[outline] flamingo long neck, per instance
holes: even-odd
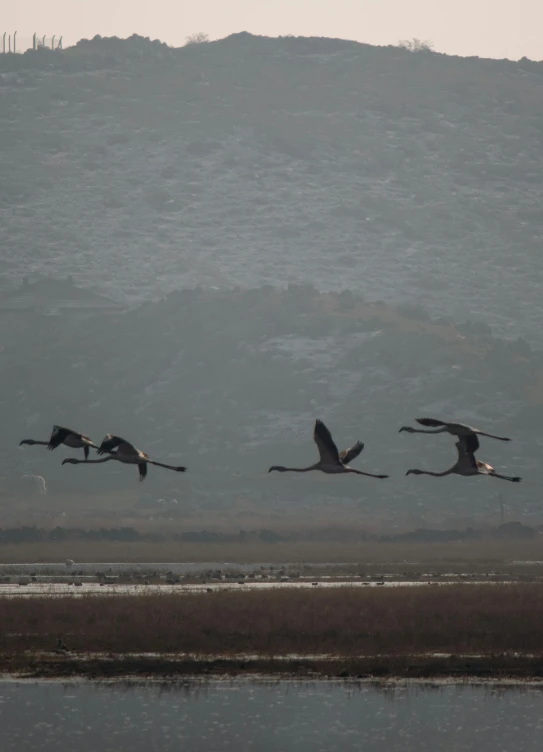
[[[173,470],[178,472],[178,466],[174,466],[167,464],[155,461],[149,460],[145,460],[147,463],[160,467]]]
[[[419,471],[419,474],[424,474],[429,475],[435,477],[443,477],[448,475],[452,473],[454,469],[450,469],[443,472],[421,471]]]
[[[49,441],[41,441],[37,440],[27,439],[20,443],[22,443],[30,445],[42,445],[47,446],[49,445]]]
[[[110,455],[102,459],[86,460],[73,460],[71,464],[100,464],[112,460],[119,459],[114,455]]]
[[[503,437],[490,434],[482,432],[479,431],[478,434],[482,436],[488,437],[503,441],[510,441],[511,439],[507,437]]]
[[[305,468],[294,468],[279,466],[275,468],[273,468],[282,472],[306,472],[314,470],[319,469],[317,465],[313,465]]]
[[[378,478],[382,477],[380,475],[374,474],[361,471],[354,468],[349,467],[345,467],[346,472],[351,473],[353,473],[369,477]]]
[[[416,432],[430,434],[435,434],[448,431],[446,427],[439,427],[441,428],[431,429],[423,429],[413,428],[413,432]]]
[[[502,475],[495,472],[490,472],[492,473],[488,473],[488,475],[509,481],[516,482],[515,477]]]

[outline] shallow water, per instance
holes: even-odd
[[[262,566],[267,569],[271,566],[280,569],[280,565],[265,562],[249,563],[221,562],[211,561],[208,562],[74,562],[72,569],[94,572],[98,569],[104,571],[111,568],[115,573],[143,570],[147,572],[155,571],[160,572],[172,571],[177,574],[186,574],[204,571],[209,569],[228,568],[233,568],[237,570],[251,570]],[[64,562],[54,562],[36,563],[20,562],[8,564],[0,564],[0,573],[27,573],[32,570],[59,572],[69,572],[70,568]],[[325,562],[317,565],[321,567],[343,566]],[[282,566],[300,567],[300,564],[286,564]]]
[[[153,573],[164,574],[168,572],[179,575],[193,575],[216,570],[243,572],[257,572],[263,570],[277,572],[282,569],[302,572],[306,566],[312,571],[335,569],[339,572],[344,567],[349,573],[358,566],[350,562],[315,562],[305,565],[299,562],[289,563],[251,562],[247,563],[235,562],[212,561],[208,562],[75,562],[71,567],[62,562],[53,562],[31,563],[26,562],[12,563],[0,563],[0,575],[29,575],[33,573],[41,575],[69,575],[81,571],[86,575],[94,575],[97,570],[114,575],[138,572],[143,575]],[[396,566],[401,570],[403,566],[395,562],[377,562],[365,561],[364,566],[376,566],[381,567]],[[404,564],[418,564],[423,572],[427,571],[428,563],[411,561]],[[529,562],[515,561],[511,565],[537,565],[543,562]],[[471,572],[465,572],[462,576],[471,577]],[[461,576],[459,572],[449,576]]]
[[[433,585],[439,586],[461,582],[465,584],[496,583],[487,577],[467,574],[441,574],[439,581],[434,574],[422,572],[411,578],[395,574],[385,574],[363,577],[352,573],[353,565],[326,562],[310,565],[310,574],[303,565],[287,564],[252,563],[206,562],[132,563],[110,562],[76,564],[69,566],[61,562],[32,564],[22,563],[0,564],[0,577],[7,577],[10,582],[0,582],[0,596],[18,597],[41,596],[79,596],[92,594],[102,596],[114,594],[131,595],[158,592],[204,592],[208,590],[254,589],[297,588],[330,587],[415,587]],[[193,580],[198,577],[205,578],[203,582],[170,584],[165,581],[169,572]],[[138,583],[117,583],[117,577],[138,576]],[[101,584],[96,572],[104,572],[110,580],[105,584]],[[344,566],[349,573],[339,574],[337,570]],[[142,584],[146,578],[156,580],[148,585]],[[31,582],[31,574],[36,581]],[[260,578],[263,572],[266,579]],[[162,581],[156,582],[157,577]]]
[[[424,752],[459,752],[466,750],[481,752],[540,752],[543,735],[543,688],[537,686],[433,685],[402,683],[382,685],[351,682],[305,682],[249,680],[188,681],[166,684],[20,682],[0,681],[0,749],[4,752],[35,750],[46,751],[76,749],[80,752],[109,752],[130,748],[131,752],[185,750],[208,752],[258,750],[262,752],[355,752]]]
[[[194,584],[178,584],[174,585],[162,584],[139,585],[123,584],[110,584],[102,586],[97,582],[85,582],[78,586],[61,583],[31,583],[26,585],[12,584],[0,584],[0,596],[15,597],[66,596],[79,597],[89,595],[103,596],[112,595],[138,595],[173,592],[178,594],[200,592],[228,590],[266,590],[284,588],[311,589],[315,587],[311,581],[296,581],[285,582],[259,582],[245,581],[241,584],[234,581],[222,583]],[[413,582],[391,581],[387,582],[323,581],[319,579],[316,588],[331,588],[406,587],[449,586],[454,582],[433,582],[421,581]],[[472,580],[462,585],[497,584],[481,580]]]

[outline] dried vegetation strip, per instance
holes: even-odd
[[[68,598],[2,598],[0,613],[0,653],[16,655],[26,650],[51,650],[60,634],[72,650],[85,652],[104,651],[119,653],[147,651],[234,655],[254,653],[270,656],[294,653],[302,655],[333,654],[340,656],[387,654],[404,655],[433,652],[500,654],[505,651],[542,653],[541,628],[543,621],[543,587],[531,584],[515,585],[489,585],[359,590],[352,588],[303,591],[294,589],[270,591],[218,592],[184,595],[171,594]]]

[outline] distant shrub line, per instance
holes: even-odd
[[[160,532],[140,532],[132,527],[127,527],[90,529],[57,527],[50,529],[26,526],[0,530],[0,545],[69,541],[152,542],[159,543],[169,541],[200,543],[236,543],[259,542],[267,543],[349,541],[393,543],[400,542],[419,542],[440,543],[459,541],[478,540],[489,537],[525,539],[535,537],[538,533],[535,529],[518,523],[508,523],[488,531],[483,531],[470,528],[463,530],[436,530],[423,528],[401,534],[389,535],[374,535],[361,530],[337,529],[323,529],[289,532],[278,532],[269,529],[247,530],[242,529],[237,532],[212,532],[205,530],[198,530],[167,534]]]

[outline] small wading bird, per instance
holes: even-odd
[[[458,460],[452,468],[440,473],[416,469],[411,469],[406,472],[406,475],[412,474],[421,475],[425,474],[437,477],[442,477],[451,474],[457,474],[466,476],[481,475],[486,475],[513,482],[520,482],[522,478],[502,475],[495,472],[494,468],[490,465],[476,459],[474,454],[479,448],[479,440],[475,434],[460,438],[456,445],[458,452]]]
[[[276,471],[283,472],[306,472],[314,470],[318,470],[328,474],[351,473],[382,479],[390,477],[387,475],[377,475],[360,471],[349,466],[348,463],[357,457],[365,445],[358,441],[352,448],[339,452],[329,430],[322,421],[317,419],[315,423],[314,434],[313,438],[317,445],[320,457],[318,462],[306,468],[292,468],[281,466],[271,466],[268,472]]]
[[[446,422],[429,418],[415,419],[419,424],[430,427],[435,427],[436,430],[429,430],[419,429],[408,426],[404,426],[398,430],[400,432],[405,431],[411,433],[422,433],[435,434],[445,432],[449,433],[460,438],[475,435],[480,435],[504,441],[510,441],[511,439],[507,437],[502,437],[486,433],[477,429],[461,423],[451,422]]]
[[[73,458],[66,458],[61,464],[98,464],[113,460],[119,461],[123,463],[137,465],[139,470],[139,480],[143,481],[147,474],[147,465],[149,464],[179,472],[185,472],[187,467],[181,466],[174,466],[151,460],[148,455],[141,451],[125,440],[111,434],[107,434],[101,444],[97,449],[98,455],[108,454],[108,456],[97,460],[89,460],[83,461]]]
[[[83,434],[62,426],[54,425],[49,441],[42,441],[30,439],[22,440],[19,445],[45,445],[49,450],[53,450],[62,444],[73,449],[83,449],[86,461],[88,459],[90,447],[97,449],[96,444],[88,437]]]

